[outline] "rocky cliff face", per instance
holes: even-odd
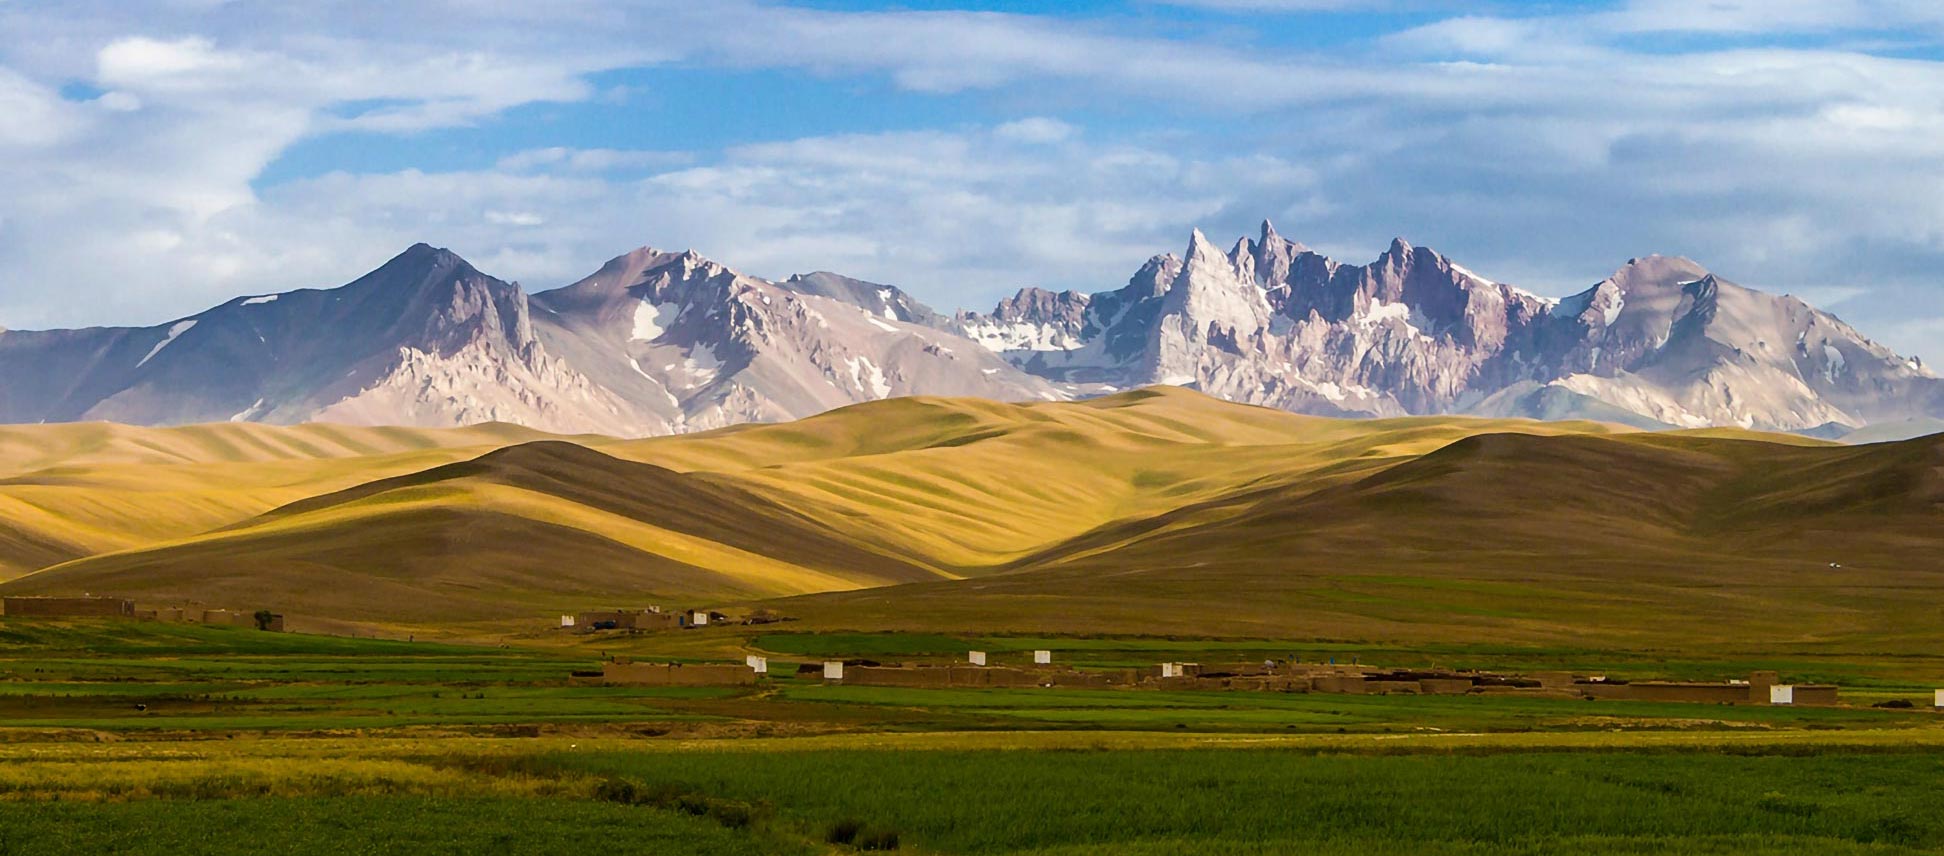
[[[792,419],[857,402],[911,394],[970,395],[1008,400],[1061,398],[1050,383],[1021,372],[976,344],[924,323],[938,316],[896,289],[824,273],[778,283],[745,276],[692,252],[676,254],[642,248],[612,260],[597,273],[564,289],[535,296],[536,328],[547,346],[632,404],[633,433],[661,433],[712,428],[745,422]]]
[[[1013,364],[1081,392],[1157,383],[1191,385],[1220,397],[1311,413],[1378,416],[1447,413],[1597,418],[1649,426],[1727,425],[1805,431],[1938,414],[1941,384],[1920,362],[1900,357],[1829,315],[1790,297],[1768,295],[1725,281],[1685,258],[1639,258],[1585,291],[1557,302],[1481,277],[1432,250],[1397,241],[1368,266],[1343,265],[1282,237],[1265,221],[1259,238],[1240,240],[1225,254],[1197,230],[1183,259],[1156,257],[1121,290],[1094,295],[1024,291],[987,314],[959,313],[951,327],[1002,354]]]

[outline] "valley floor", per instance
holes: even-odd
[[[570,686],[566,674],[597,665],[610,638],[563,647],[487,647],[314,636],[188,625],[0,620],[0,853],[117,852],[551,853],[613,846],[644,853],[842,853],[875,848],[939,854],[1598,853],[1944,853],[1944,818],[1933,807],[1944,780],[1944,717],[1928,708],[1935,663],[1710,657],[1682,661],[1647,653],[1504,649],[1371,650],[1346,643],[1095,638],[975,640],[999,653],[1052,644],[1083,667],[1194,656],[1215,663],[1275,651],[1518,667],[1609,665],[1619,672],[1701,677],[1763,667],[1845,683],[1845,707],[1803,708],[1494,697],[1103,690],[934,690],[833,686],[781,674],[761,688]],[[635,653],[719,659],[731,645],[787,660],[868,653],[886,659],[946,656],[973,640],[909,634],[744,633],[637,636]]]

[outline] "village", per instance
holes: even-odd
[[[885,663],[857,658],[772,666],[767,657],[750,653],[742,663],[636,662],[621,656],[607,660],[599,671],[581,670],[568,675],[568,683],[627,686],[754,686],[773,679],[817,681],[828,685],[947,689],[1030,688],[1331,693],[1374,695],[1501,695],[1599,700],[1749,705],[1837,706],[1842,704],[1837,685],[1784,682],[1776,671],[1754,671],[1745,678],[1714,681],[1625,680],[1560,671],[1507,674],[1486,671],[1386,668],[1350,661],[1303,662],[1296,658],[1222,664],[1170,661],[1137,668],[1081,668],[1057,662],[1054,649],[1037,649],[1026,655],[1010,651],[1004,659],[988,651],[968,650],[950,662]],[[64,597],[10,596],[0,600],[0,615],[28,618],[121,619],[225,625],[280,632],[286,628],[283,613],[178,606],[142,607],[131,599],[88,595]],[[706,608],[669,609],[650,607],[594,610],[559,615],[558,630],[579,634],[632,634],[786,622],[793,619],[765,609],[737,616]],[[1934,705],[1944,710],[1944,689],[1935,690]]]
[[[20,618],[120,619],[235,626],[274,632],[286,631],[286,619],[283,614],[263,609],[248,611],[196,606],[142,606],[127,598],[83,595],[79,596],[7,596],[0,599],[0,616]]]
[[[1632,681],[1554,671],[1514,674],[1467,671],[1389,669],[1353,662],[1300,662],[1296,658],[1219,666],[1188,662],[1163,662],[1142,668],[1081,669],[1055,663],[1054,650],[1033,650],[1030,662],[1000,663],[987,651],[968,650],[961,661],[889,664],[859,658],[795,664],[787,670],[790,679],[809,679],[833,685],[921,688],[1053,688],[1304,692],[1391,695],[1494,695],[1723,704],[1839,706],[1839,688],[1830,684],[1784,683],[1776,671],[1755,671],[1746,678],[1715,682],[1646,680]],[[650,686],[749,686],[769,680],[773,674],[767,657],[751,654],[741,663],[634,662],[620,657],[605,663],[600,671],[577,671],[569,679],[575,683]],[[766,610],[739,617],[707,609],[666,610],[652,606],[561,614],[559,629],[582,633],[703,629],[728,624],[762,624],[791,620]],[[1935,706],[1944,709],[1944,688],[1935,692]]]
[[[855,659],[795,664],[782,671],[791,679],[820,681],[829,685],[946,689],[1031,688],[1370,694],[1375,695],[1498,695],[1605,700],[1763,705],[1834,706],[1841,704],[1838,686],[1784,683],[1776,671],[1755,671],[1746,678],[1715,682],[1683,681],[1630,681],[1553,671],[1518,675],[1473,671],[1387,669],[1368,665],[1280,661],[1214,666],[1185,662],[1165,662],[1142,668],[1080,669],[1056,664],[1054,650],[1033,650],[1030,662],[1000,663],[988,652],[968,651],[960,662],[891,664]],[[746,686],[768,681],[774,673],[767,657],[749,654],[743,664],[641,663],[619,658],[603,664],[602,670],[575,672],[569,680],[577,683],[650,686]],[[1936,705],[1944,709],[1944,690],[1936,691]]]

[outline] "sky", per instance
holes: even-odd
[[[484,271],[538,291],[569,284],[634,246],[695,250],[749,274],[774,278],[819,269],[900,285],[939,309],[982,308],[1024,286],[1091,291],[1120,287],[1149,255],[1183,250],[1194,227],[1225,243],[1271,219],[1281,233],[1346,262],[1366,263],[1397,237],[1438,250],[1485,276],[1555,297],[1584,289],[1636,255],[1687,255],[1730,281],[1804,297],[1906,354],[1944,363],[1944,4],[1929,0],[1626,0],[1528,3],[1421,0],[1082,0],[1075,2],[516,0],[388,0],[384,3],[58,0],[0,0],[0,328],[164,323],[239,295],[344,284],[418,241],[453,249]]]

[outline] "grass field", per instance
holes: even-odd
[[[624,834],[649,852],[742,853],[851,852],[829,842],[890,843],[910,852],[979,854],[1110,853],[1919,853],[1944,849],[1944,818],[1932,809],[1944,772],[1935,733],[1918,741],[1875,734],[1676,735],[1658,743],[1649,736],[1515,735],[1490,740],[1417,736],[1246,739],[1013,734],[991,741],[955,734],[663,743],[605,740],[284,740],[182,744],[0,746],[0,825],[13,852],[45,852],[49,842],[84,841],[122,852],[257,852],[251,848],[344,852],[554,852],[581,834]]]
[[[782,677],[755,689],[570,686],[565,675],[599,659],[580,648],[482,647],[137,622],[0,621],[0,853],[63,852],[75,846],[126,853],[351,852],[550,853],[613,840],[645,852],[724,854],[844,853],[881,847],[934,854],[1605,853],[1911,853],[1944,850],[1944,820],[1930,808],[1944,780],[1944,718],[1927,709],[1791,708],[1477,696],[1408,696],[1107,690],[927,690],[833,686]],[[1050,644],[1083,664],[1169,656],[1246,658],[1284,643],[1150,638],[1070,638],[753,632],[748,644],[781,657],[844,654],[949,658],[974,643],[1003,656]],[[1884,683],[1864,697],[1927,700],[1917,685]],[[1495,656],[1583,657],[1587,652],[1509,650]],[[1444,649],[1418,657],[1482,656],[1494,652]]]
[[[1926,727],[1937,720],[1925,710],[1885,710],[1867,705],[1892,699],[1927,705],[1931,686],[1899,660],[1862,665],[1790,660],[1681,662],[1674,676],[1721,680],[1757,667],[1777,668],[1792,681],[1838,679],[1856,707],[1783,708],[1486,696],[1387,697],[1316,694],[1099,690],[934,690],[826,685],[793,677],[794,665],[833,656],[875,656],[895,661],[950,661],[969,647],[983,647],[1000,663],[1044,646],[1081,668],[1147,665],[1167,658],[1235,664],[1296,651],[1312,661],[1332,656],[1384,665],[1488,665],[1525,670],[1585,667],[1591,652],[1477,649],[1397,650],[1225,640],[1010,637],[964,639],[934,635],[761,633],[717,650],[653,647],[658,639],[692,646],[706,634],[650,634],[575,647],[495,647],[261,632],[247,629],[147,622],[0,621],[0,728],[179,734],[314,731],[382,732],[433,728],[477,733],[616,732],[679,734],[829,733],[856,730],[1117,730],[1278,733],[1833,728],[1896,729]],[[743,650],[764,651],[773,658],[774,678],[762,687],[640,687],[573,685],[569,673],[596,667],[604,654],[696,661],[740,660]],[[1666,677],[1665,662],[1642,657],[1625,663],[1637,677]]]

